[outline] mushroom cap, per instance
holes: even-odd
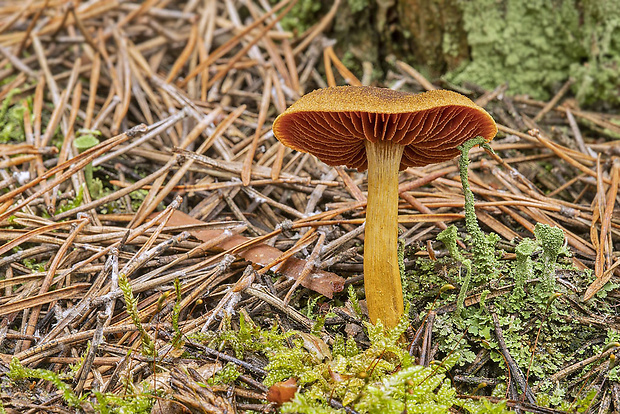
[[[458,93],[446,90],[435,90],[419,94],[413,94],[389,89],[366,86],[340,86],[316,90],[303,96],[275,119],[273,126],[274,136],[289,148],[312,154],[330,166],[344,165],[363,171],[368,168],[364,141],[390,141],[405,146],[399,170],[414,166],[421,166],[450,160],[459,154],[457,147],[469,139],[480,136],[489,141],[497,134],[497,127],[491,116],[468,98]]]

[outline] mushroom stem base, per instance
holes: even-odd
[[[386,328],[394,328],[398,323],[404,311],[401,277],[398,264],[397,248],[398,230],[398,177],[400,163],[404,147],[387,141],[380,141],[373,143],[367,140],[366,147],[368,163],[368,199],[367,203],[364,254],[364,280],[366,296],[370,320],[375,324],[380,319]]]

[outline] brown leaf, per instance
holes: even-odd
[[[151,414],[190,414],[191,411],[181,404],[175,401],[168,400],[162,399],[158,399],[151,409]]]
[[[317,292],[329,298],[333,298],[333,293],[342,291],[344,287],[344,279],[333,273],[320,270],[315,270],[300,282],[302,286]],[[278,258],[282,253],[279,249],[261,243],[250,247],[237,255],[258,265],[264,266]],[[306,262],[302,260],[294,258],[288,258],[279,269],[278,272],[286,276],[296,279],[300,276]],[[178,226],[191,224],[200,225],[204,225],[203,221],[194,218],[180,211],[175,211],[172,215],[168,222],[168,226]],[[188,230],[192,235],[200,240],[205,241],[211,240],[223,234],[225,230],[217,229],[199,229],[197,230]],[[228,250],[247,242],[252,239],[239,235],[232,235],[217,246],[223,250]]]
[[[290,378],[290,379],[276,383],[270,387],[267,393],[266,399],[271,402],[275,402],[279,405],[292,400],[294,396],[297,391],[297,382],[295,378]]]

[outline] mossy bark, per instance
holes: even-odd
[[[469,50],[466,33],[463,24],[463,17],[456,0],[398,0],[397,8],[399,19],[398,25],[408,39],[406,46],[414,61],[426,68],[431,76],[438,76],[447,71],[453,70],[469,59]]]
[[[391,56],[410,62],[414,62],[432,77],[438,76],[447,71],[452,70],[470,57],[467,42],[467,35],[463,27],[462,14],[457,4],[457,0],[350,0],[342,4],[335,20],[331,33],[338,41],[337,48],[345,58],[354,58],[358,62],[368,61],[373,63],[375,70],[385,71],[389,66],[385,60]]]
[[[620,29],[620,0],[531,0],[343,0],[331,27],[325,31],[326,36],[338,40],[334,48],[343,61],[359,78],[363,75],[362,62],[371,62],[374,72],[374,79],[384,79],[388,70],[394,70],[390,62],[395,58],[411,64],[433,81],[444,75],[447,81],[459,84],[470,82],[491,90],[504,82],[509,85],[508,94],[527,94],[538,99],[549,99],[570,76],[575,80],[571,87],[579,102],[589,104],[604,102],[615,104],[620,103],[620,42],[616,40]],[[303,4],[310,4],[316,7],[308,20],[314,23],[334,4],[330,1],[299,0]]]

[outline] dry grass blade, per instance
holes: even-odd
[[[597,252],[595,264],[595,272],[596,280],[589,286],[584,295],[584,300],[590,300],[603,286],[609,282],[614,270],[618,265],[618,260],[611,266],[605,271],[605,258],[610,259],[613,257],[608,249],[609,244],[607,242],[608,238],[611,239],[610,228],[614,207],[617,202],[616,197],[618,193],[618,187],[620,183],[620,161],[615,158],[611,172],[611,185],[607,195],[604,212],[601,218],[601,222],[600,239],[597,246]]]
[[[80,292],[86,290],[90,285],[86,283],[78,283],[66,288],[63,288],[48,292],[36,295],[30,298],[20,300],[4,305],[0,305],[0,316],[8,315],[17,312],[28,309],[40,307],[43,305],[60,300],[74,298]]]
[[[256,130],[252,141],[243,163],[241,174],[242,182],[244,186],[249,185],[251,174],[251,168],[253,163],[256,150],[263,126],[266,119],[270,103],[272,79],[272,68],[266,68],[264,76],[264,87],[261,102],[260,104]]]

